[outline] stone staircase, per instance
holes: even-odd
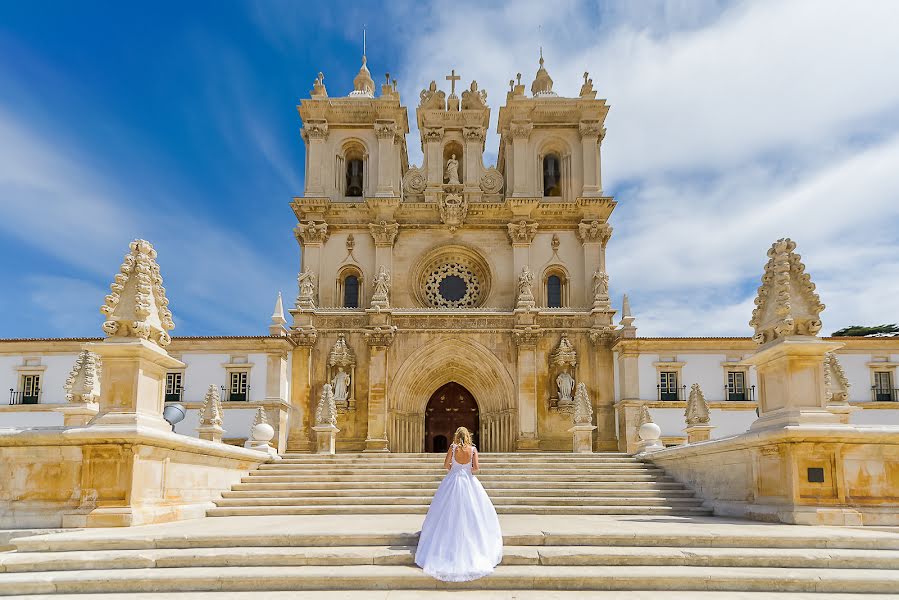
[[[341,514],[357,513],[376,514],[424,514],[445,473],[442,454],[349,454],[327,455],[287,454],[280,462],[263,465],[236,484],[207,513],[211,516]],[[626,454],[604,453],[586,455],[554,453],[485,453],[480,455],[481,472],[478,476],[500,514],[691,515],[712,514],[692,492],[655,467]]]
[[[91,530],[13,540],[18,551],[0,554],[0,596],[51,594],[139,594],[134,597],[209,597],[204,592],[226,593],[291,591],[308,592],[328,590],[327,598],[382,598],[375,590],[417,590],[422,596],[434,590],[455,590],[455,598],[517,598],[523,590],[544,590],[544,599],[569,590],[576,598],[595,597],[587,592],[602,590],[635,591],[633,595],[617,594],[612,597],[649,599],[646,590],[691,591],[691,598],[747,598],[739,592],[752,591],[751,598],[805,598],[808,593],[833,600],[840,593],[893,595],[899,587],[899,536],[892,533],[732,522],[702,517],[503,516],[505,551],[503,562],[490,577],[463,584],[444,584],[429,578],[412,564],[420,515],[359,515],[351,519],[341,515],[296,517],[234,517],[114,530]]]

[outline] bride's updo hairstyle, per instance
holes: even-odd
[[[453,442],[458,445],[465,446],[473,446],[471,433],[465,426],[457,428],[455,432]]]

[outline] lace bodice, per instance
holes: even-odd
[[[473,445],[471,448],[471,455],[467,463],[461,463],[457,461],[455,453],[458,446],[459,445],[453,444],[451,446],[451,470],[463,469],[471,472],[473,460],[477,449]]]

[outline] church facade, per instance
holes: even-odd
[[[322,394],[335,398],[337,452],[439,452],[445,450],[455,427],[466,424],[483,452],[572,451],[574,424],[595,426],[589,446],[596,451],[635,451],[638,427],[648,413],[660,426],[665,444],[683,443],[684,411],[689,385],[701,383],[718,436],[745,431],[756,417],[756,372],[744,359],[758,347],[751,338],[639,338],[626,296],[618,312],[610,300],[606,255],[616,201],[603,191],[601,157],[608,103],[597,96],[587,75],[577,98],[558,97],[542,59],[530,88],[513,79],[498,117],[499,147],[495,166],[483,162],[491,109],[476,82],[460,86],[454,70],[448,77],[449,95],[433,82],[420,93],[415,115],[424,160],[420,166],[408,162],[409,115],[392,81],[377,88],[364,61],[348,96],[330,96],[320,75],[298,107],[306,151],[304,194],[292,200],[301,259],[297,298],[285,313],[280,296],[267,337],[174,338],[168,351],[186,366],[167,373],[165,399],[182,403],[195,418],[208,385],[222,385],[225,427],[234,443],[243,443],[256,407],[264,407],[275,430],[278,451],[313,452]],[[0,340],[0,386],[9,383],[10,405],[0,408],[0,427],[48,425],[66,402],[64,381],[85,340]],[[899,338],[840,338],[839,369],[832,378],[840,410],[856,423],[899,423],[896,371],[899,366]]]

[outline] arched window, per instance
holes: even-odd
[[[560,308],[562,305],[562,279],[557,275],[550,275],[547,280],[546,288],[547,300],[547,306],[551,308]]]
[[[363,197],[364,171],[364,164],[361,158],[355,158],[346,161],[346,197]]]
[[[562,197],[562,171],[560,158],[556,153],[551,153],[544,156],[543,161],[543,197]]]
[[[361,142],[357,140],[349,140],[342,148],[341,153],[337,155],[336,184],[339,193],[346,197],[364,197],[367,185],[367,175],[366,170],[367,164],[367,152]]]
[[[349,308],[359,308],[359,278],[355,275],[348,275],[344,278],[343,293],[343,306]]]

